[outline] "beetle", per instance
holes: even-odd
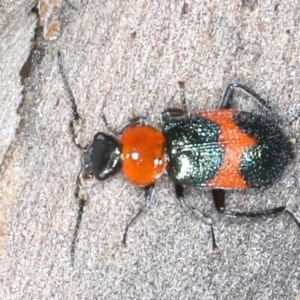
[[[215,110],[192,113],[187,113],[187,108],[183,82],[179,82],[182,108],[168,108],[162,114],[162,131],[166,139],[168,160],[167,173],[174,183],[176,196],[182,205],[197,215],[208,219],[205,215],[192,206],[184,196],[184,187],[194,186],[211,188],[215,206],[218,212],[226,215],[251,218],[270,215],[285,212],[293,219],[300,229],[300,224],[295,215],[284,206],[258,211],[248,212],[233,211],[226,208],[225,201],[225,189],[239,189],[260,188],[270,186],[281,177],[293,156],[293,140],[288,138],[283,129],[284,125],[277,114],[268,103],[249,87],[239,83],[229,84],[222,98],[219,108]],[[271,117],[232,109],[233,95],[237,89],[254,99],[259,105],[267,111]],[[292,123],[299,118],[300,112],[288,124]],[[213,248],[217,247],[213,236]],[[211,224],[209,217],[207,222]]]
[[[231,211],[225,207],[225,189],[244,189],[265,187],[271,185],[281,177],[289,162],[293,157],[292,142],[283,131],[283,125],[279,117],[266,101],[250,88],[241,84],[229,84],[225,92],[219,108],[215,110],[192,113],[187,113],[187,108],[183,82],[179,82],[182,108],[168,108],[161,113],[161,132],[151,126],[145,117],[141,116],[132,119],[115,130],[108,122],[106,118],[102,113],[103,121],[110,134],[99,132],[95,135],[92,144],[85,146],[80,145],[80,134],[82,130],[82,120],[78,112],[74,97],[63,69],[61,54],[58,51],[58,62],[59,70],[70,99],[73,113],[73,118],[71,126],[74,144],[83,152],[82,167],[77,177],[75,195],[79,200],[79,209],[74,233],[71,246],[71,261],[74,266],[76,243],[83,212],[84,206],[88,199],[88,194],[84,188],[85,180],[92,177],[102,181],[107,179],[122,169],[126,179],[145,190],[144,203],[127,223],[123,235],[122,244],[126,245],[127,232],[130,226],[147,206],[153,197],[156,180],[166,171],[170,179],[174,182],[176,197],[182,205],[209,225],[211,229],[213,248],[217,248],[215,240],[212,221],[210,216],[191,205],[184,195],[184,188],[190,186],[211,188],[215,206],[218,212],[231,216],[252,218],[286,212],[300,228],[300,223],[291,211],[282,206],[260,211],[248,212]],[[249,95],[269,113],[271,117],[240,111],[232,110],[233,94],[237,89]],[[289,122],[290,124],[299,118],[300,113]],[[120,135],[120,139],[115,138]]]

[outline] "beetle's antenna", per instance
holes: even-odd
[[[77,106],[75,102],[75,98],[73,94],[67,79],[64,70],[62,60],[62,56],[59,50],[58,53],[58,63],[59,71],[63,80],[65,87],[67,91],[72,105],[73,115],[75,120],[81,119],[78,113]]]
[[[71,245],[71,264],[74,268],[75,256],[75,251],[78,234],[82,218],[83,213],[83,209],[86,201],[82,199],[80,199],[78,212],[77,217],[76,224],[75,228]]]
[[[83,123],[81,118],[79,115],[76,104],[75,99],[65,74],[62,62],[62,57],[60,51],[58,51],[58,59],[59,73],[60,73],[69,96],[72,106],[73,114],[74,118],[71,123],[71,128],[73,136],[73,141],[76,146],[82,150],[86,149],[80,144],[79,140],[80,132],[82,131]]]
[[[84,206],[88,199],[88,195],[84,188],[84,182],[86,178],[87,173],[88,165],[84,165],[79,173],[77,177],[76,186],[76,190],[75,195],[78,200],[79,198],[79,206],[76,224],[71,245],[71,263],[74,267],[75,257],[75,251],[78,234],[82,218]],[[73,136],[73,140],[74,144],[84,152],[86,151],[86,147],[82,147],[79,141],[79,136],[82,129],[82,119],[80,118],[74,96],[71,89],[64,71],[61,54],[58,50],[58,62],[59,72],[61,75],[63,81],[71,102],[71,106],[73,111],[73,119],[71,123],[71,128]]]
[[[80,226],[82,220],[83,210],[86,203],[89,197],[88,194],[84,188],[85,179],[87,178],[87,173],[88,165],[84,165],[77,177],[76,184],[75,198],[79,199],[79,206],[76,223],[71,245],[71,263],[74,268],[75,256],[75,251],[78,234]]]

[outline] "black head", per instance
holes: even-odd
[[[92,144],[84,150],[84,164],[88,166],[88,168],[98,180],[105,180],[110,176],[114,174],[119,170],[121,166],[121,162],[120,155],[121,154],[119,142],[112,136],[106,134],[101,131],[94,136],[94,140]]]

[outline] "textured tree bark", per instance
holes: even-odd
[[[299,232],[292,221],[284,216],[268,220],[253,221],[220,219],[213,209],[210,193],[191,189],[187,194],[193,204],[213,215],[219,253],[211,252],[210,229],[177,205],[172,185],[165,176],[158,181],[154,205],[137,219],[128,232],[127,248],[122,248],[121,241],[126,222],[143,201],[143,194],[119,174],[106,182],[91,181],[87,189],[90,194],[90,200],[85,209],[78,239],[75,269],[70,266],[70,248],[78,206],[74,196],[75,180],[80,168],[80,153],[72,143],[69,125],[72,118],[71,105],[59,74],[57,64],[57,50],[61,51],[67,76],[78,106],[79,112],[85,121],[85,130],[82,139],[84,144],[90,143],[96,131],[107,131],[100,117],[102,111],[112,125],[120,125],[131,117],[144,115],[149,118],[150,123],[159,128],[159,117],[164,108],[180,106],[178,81],[185,81],[189,110],[215,109],[228,83],[241,82],[250,86],[271,103],[283,118],[287,119],[300,110],[300,48],[299,2],[290,0],[285,5],[262,1],[105,1],[7,1],[0,5],[0,84],[1,88],[0,141],[0,256],[0,299],[265,299],[294,299],[299,291],[299,257],[300,245]],[[263,191],[228,192],[228,201],[233,208],[247,210],[286,205],[299,216],[299,159],[296,159],[282,180],[273,187]],[[237,94],[239,109],[251,110],[255,105]],[[299,138],[299,121],[289,128],[291,135]]]

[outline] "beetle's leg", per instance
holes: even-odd
[[[212,191],[214,203],[217,211],[226,215],[238,217],[245,217],[252,218],[271,215],[285,211],[285,206],[283,206],[271,209],[258,211],[250,212],[244,212],[234,211],[230,210],[225,207],[225,191],[222,189],[213,189]]]
[[[300,110],[296,115],[292,117],[292,119],[288,121],[288,125],[290,125],[297,120],[300,116]]]
[[[88,194],[84,188],[84,185],[85,179],[89,178],[93,175],[89,172],[88,166],[84,166],[81,170],[77,177],[75,195],[78,200],[79,198],[79,206],[76,223],[72,241],[71,246],[71,262],[72,266],[74,266],[75,256],[75,251],[78,234],[82,218],[84,206],[86,202],[88,199]]]
[[[213,189],[212,191],[214,203],[216,208],[220,213],[221,211],[219,210],[225,209],[225,190],[221,189]]]
[[[300,228],[300,223],[296,218],[293,213],[288,210],[287,210],[285,206],[282,206],[270,209],[262,210],[261,211],[245,212],[233,211],[226,208],[225,205],[225,191],[222,189],[213,189],[212,191],[213,195],[213,199],[215,204],[215,206],[219,213],[220,213],[231,216],[238,217],[254,218],[261,217],[265,217],[276,214],[280,213],[285,212],[292,218],[299,228]]]
[[[73,141],[76,146],[82,150],[85,148],[80,144],[79,140],[83,125],[81,124],[83,123],[81,118],[78,112],[77,107],[74,96],[71,89],[64,71],[61,54],[62,53],[58,52],[58,61],[59,73],[60,73],[66,89],[70,99],[73,112],[73,120],[71,121],[71,125],[70,125],[73,137]]]
[[[187,107],[185,93],[185,89],[184,82],[178,82],[180,90],[180,96],[182,104],[182,110],[185,115],[187,112]]]
[[[293,220],[300,229],[300,222],[299,221],[292,212],[286,209],[285,210],[285,211]]]
[[[183,115],[185,114],[183,110],[178,108],[167,108],[169,109],[165,109],[161,114],[161,121],[162,123],[166,123],[168,121],[172,120],[173,118],[185,116]]]
[[[223,109],[227,109],[231,108],[232,103],[233,99],[233,94],[236,89],[240,90],[244,93],[249,95],[254,99],[264,108],[272,114],[275,119],[281,121],[280,117],[278,115],[270,105],[262,98],[255,92],[250,88],[248,86],[241,84],[237,83],[235,84],[230,84],[228,85],[224,94],[221,101],[220,108]],[[298,119],[300,118],[300,111],[295,115],[287,122],[281,122],[286,126],[290,125]]]
[[[235,84],[229,84],[226,89],[221,101],[220,108],[223,109],[227,109],[231,108],[233,99],[233,95],[235,90],[240,90],[244,93],[251,96],[251,97],[265,109],[271,113],[275,119],[280,120],[279,116],[277,114],[271,106],[262,98],[254,91],[252,89],[245,85],[237,83],[233,83]]]
[[[149,123],[146,117],[142,116],[140,116],[133,118],[129,120],[124,124],[123,124],[117,128],[113,128],[113,127],[107,120],[103,112],[101,116],[107,129],[116,136],[119,135],[121,135],[124,131],[130,127],[141,125],[149,125]]]
[[[128,230],[131,225],[143,211],[147,206],[148,204],[152,199],[154,194],[155,188],[155,184],[153,184],[146,187],[145,188],[145,195],[144,204],[140,207],[138,211],[128,222],[125,229],[123,236],[122,242],[123,246],[126,246],[126,242],[127,234]]]
[[[165,110],[161,113],[161,119],[162,123],[164,123],[172,119],[173,118],[180,117],[186,114],[187,114],[187,107],[184,88],[184,83],[182,82],[178,82],[180,90],[180,99],[181,97],[182,108],[169,108]]]
[[[215,241],[215,237],[213,227],[211,218],[204,213],[199,211],[199,210],[192,206],[186,198],[185,199],[184,192],[184,188],[183,186],[179,184],[175,184],[175,190],[176,196],[182,206],[186,208],[191,212],[202,220],[205,224],[209,225],[211,229],[212,239],[212,243],[213,249],[217,249],[218,248]]]

